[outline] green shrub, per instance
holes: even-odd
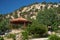
[[[43,35],[47,34],[47,32],[48,30],[46,25],[41,24],[36,21],[34,22],[33,22],[31,26],[27,27],[27,29],[26,29],[29,34],[29,35],[33,35],[35,38],[35,36],[40,37],[45,36]]]
[[[22,32],[23,39],[22,37],[23,40],[28,40],[28,33],[29,32],[26,31]]]
[[[53,8],[54,9],[50,8],[50,9],[44,9],[44,11],[40,11],[38,12],[37,17],[36,19],[38,20],[38,22],[44,24],[48,26],[50,25],[52,27],[52,31],[55,31],[58,30],[58,26],[60,25],[60,21],[59,20],[60,20],[60,16],[58,14],[60,11],[58,13],[56,8]],[[58,8],[58,9],[60,9]]]
[[[60,37],[55,34],[54,34],[50,36],[48,40],[60,40]]]
[[[0,37],[0,40],[4,40],[4,38],[2,37]]]
[[[39,38],[41,36],[39,34],[35,34],[31,37],[35,38]]]
[[[9,34],[5,36],[8,38],[13,38],[13,40],[15,40],[16,35],[14,34]]]

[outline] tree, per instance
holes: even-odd
[[[48,40],[60,40],[60,36],[55,35],[57,34],[53,34],[49,36]]]
[[[44,11],[40,11],[37,16],[37,18],[38,22],[45,25],[50,26],[54,25],[54,26],[58,26],[57,23],[58,25],[58,18],[56,12],[55,13],[54,9],[45,9]],[[57,24],[55,25],[53,24]]]
[[[48,2],[48,4],[53,4],[53,2]]]
[[[57,5],[59,3],[56,2],[52,3]]]
[[[42,4],[46,4],[48,2],[44,1],[43,0]]]
[[[46,25],[42,24],[40,24],[37,20],[33,20],[33,23],[29,26],[28,26],[26,30],[27,30],[27,32],[31,35],[33,35],[33,37],[41,37],[45,36],[45,33],[46,35],[48,30]]]
[[[3,16],[4,15],[0,14],[0,23],[3,19]]]
[[[4,34],[8,29],[9,31],[9,24],[8,19],[5,19],[1,21],[0,24],[0,34]]]
[[[0,37],[0,40],[4,40],[4,38],[2,37]]]
[[[60,14],[60,7],[57,8],[57,13]]]

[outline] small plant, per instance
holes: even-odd
[[[22,32],[23,39],[22,37],[23,40],[28,40],[28,35],[27,31],[26,31]]]
[[[0,40],[4,40],[4,38],[2,37],[0,37]]]
[[[13,38],[13,40],[15,40],[16,35],[14,34],[9,34],[5,36],[8,38]]]
[[[60,37],[55,34],[52,34],[49,38],[48,40],[60,40]]]

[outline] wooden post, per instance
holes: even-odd
[[[26,23],[24,21],[24,29],[26,27]]]

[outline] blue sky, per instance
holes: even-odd
[[[35,2],[43,2],[44,0],[0,0],[0,14],[4,14],[7,13],[12,12],[17,9],[23,6],[25,6],[31,4]],[[47,2],[59,2],[60,0],[45,0]]]

